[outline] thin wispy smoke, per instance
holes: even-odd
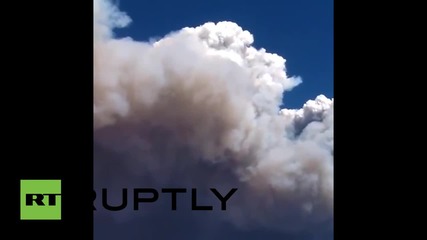
[[[132,20],[108,1],[95,0],[94,37],[94,106],[95,168],[97,176],[106,175],[111,176],[118,172],[129,178],[144,176],[159,184],[168,184],[180,182],[209,187],[216,185],[224,187],[239,187],[239,193],[228,208],[225,220],[243,228],[271,228],[286,231],[298,231],[331,224],[333,213],[333,100],[321,95],[305,104],[302,109],[280,109],[283,93],[291,90],[302,82],[300,78],[286,75],[285,58],[251,46],[255,40],[251,34],[232,22],[207,23],[194,28],[188,27],[172,33],[155,42],[139,42],[128,38],[116,39],[112,29],[128,25]],[[107,165],[117,167],[106,174]],[[112,160],[106,161],[106,154]]]

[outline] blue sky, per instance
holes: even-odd
[[[183,0],[179,1],[171,0],[156,1],[126,0],[115,1],[121,10],[127,12],[133,21],[131,25],[124,29],[117,30],[116,33],[118,37],[129,36],[136,40],[148,40],[153,37],[160,37],[184,27],[195,27],[209,21],[215,22],[227,20],[235,22],[243,28],[249,31],[254,35],[255,41],[254,45],[258,48],[265,48],[269,52],[276,53],[287,59],[287,67],[289,75],[297,75],[302,77],[303,83],[285,95],[284,100],[286,108],[300,108],[304,102],[315,97],[320,94],[324,94],[329,98],[333,97],[333,0],[301,0],[295,1],[285,0],[281,1],[275,0],[254,1],[246,0],[225,0],[207,1]]]

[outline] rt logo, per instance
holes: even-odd
[[[61,180],[21,180],[20,185],[20,210],[21,208],[20,217],[21,220],[61,220]]]

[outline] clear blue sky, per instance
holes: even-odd
[[[266,0],[262,1],[242,0],[224,0],[208,1],[182,0],[178,1],[172,0],[152,1],[132,0],[115,0],[121,10],[127,12],[133,21],[129,27],[116,31],[117,36],[129,36],[137,40],[148,40],[152,37],[159,37],[184,27],[195,27],[209,21],[215,22],[227,20],[235,22],[239,25],[253,34],[255,39],[255,47],[259,48],[263,47],[269,52],[276,53],[284,57],[287,61],[287,67],[289,75],[298,75],[302,77],[303,83],[285,95],[284,100],[286,108],[300,108],[306,100],[313,99],[320,94],[324,94],[329,98],[333,97],[333,0]]]

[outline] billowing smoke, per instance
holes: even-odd
[[[116,176],[135,179],[143,177],[159,185],[184,183],[189,186],[239,188],[228,208],[224,220],[242,228],[269,228],[291,232],[331,225],[333,213],[333,100],[321,95],[305,104],[301,110],[280,109],[283,94],[301,83],[300,78],[286,75],[285,58],[253,47],[253,36],[233,22],[206,23],[194,28],[188,27],[172,33],[155,42],[139,42],[128,38],[116,39],[112,29],[126,26],[132,20],[108,1],[95,0],[94,37],[94,130],[96,178],[112,179]]]

